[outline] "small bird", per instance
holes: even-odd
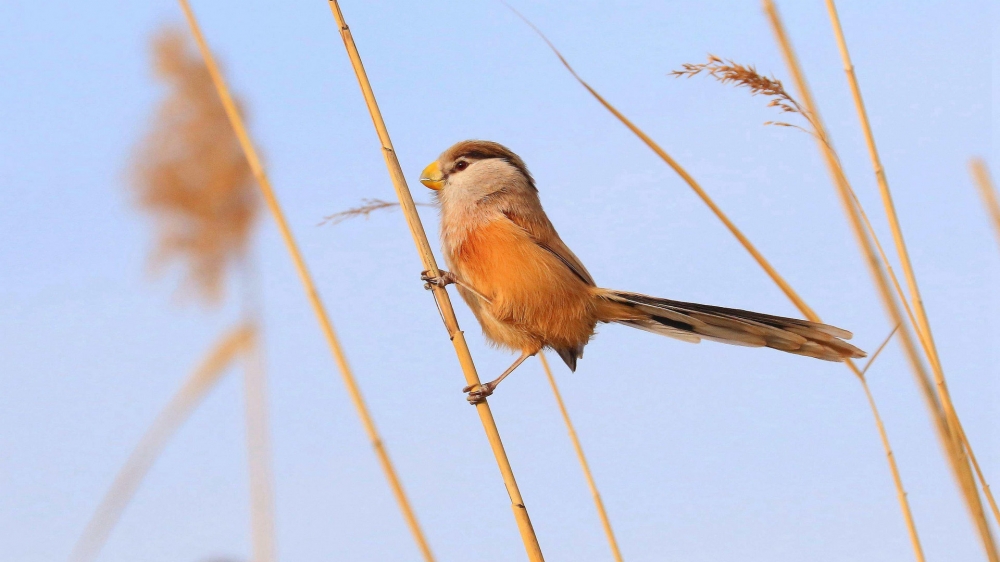
[[[497,346],[520,352],[518,359],[495,380],[463,390],[474,405],[493,393],[499,383],[525,360],[545,348],[553,349],[573,372],[598,323],[612,322],[697,344],[702,339],[744,346],[765,347],[830,361],[864,357],[866,353],[844,341],[853,337],[849,331],[820,323],[722,307],[682,302],[598,287],[584,265],[562,241],[543,210],[535,183],[523,160],[506,147],[491,141],[469,140],[454,144],[423,170],[420,181],[435,192],[440,205],[442,244],[447,270],[421,272],[427,288],[454,283],[481,325],[486,339]]]

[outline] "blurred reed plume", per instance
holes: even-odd
[[[275,559],[273,490],[266,402],[266,377],[259,338],[259,297],[255,291],[255,272],[245,258],[259,209],[252,174],[214,86],[210,72],[200,57],[190,49],[186,36],[180,29],[164,28],[152,38],[152,64],[157,77],[170,89],[158,108],[149,132],[136,148],[129,175],[137,206],[152,217],[157,240],[149,260],[156,269],[168,262],[178,261],[185,277],[181,288],[196,293],[204,303],[216,303],[224,298],[230,265],[241,265],[244,320],[216,345],[203,367],[196,371],[158,416],[121,470],[80,538],[71,560],[86,562],[96,557],[143,479],[168,440],[222,375],[224,369],[237,354],[243,359],[246,400],[247,437],[250,489],[252,550],[254,562],[271,562]]]
[[[131,178],[137,205],[152,216],[157,232],[156,247],[150,259],[155,271],[172,261],[184,262],[186,275],[182,290],[193,290],[207,302],[217,302],[223,297],[226,269],[243,259],[249,246],[250,234],[258,216],[259,205],[252,174],[201,57],[190,49],[186,34],[177,29],[165,28],[153,39],[153,56],[156,75],[170,90],[160,106],[149,132],[137,148]]]

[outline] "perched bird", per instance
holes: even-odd
[[[478,320],[487,339],[495,345],[520,352],[518,359],[499,377],[476,388],[465,387],[473,404],[492,394],[497,385],[526,359],[544,348],[552,348],[573,371],[598,322],[613,322],[697,344],[702,339],[738,345],[769,348],[830,361],[864,357],[866,353],[842,340],[852,338],[852,333],[829,325],[735,309],[676,301],[598,287],[585,267],[560,238],[542,208],[535,183],[522,159],[505,147],[495,142],[472,140],[456,143],[423,170],[419,181],[436,192],[441,212],[441,236],[447,271],[424,271],[421,278],[429,284],[444,286],[453,283]]]

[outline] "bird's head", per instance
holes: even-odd
[[[457,143],[441,154],[438,159],[426,167],[421,174],[420,181],[427,187],[436,191],[443,204],[449,201],[461,201],[474,202],[498,192],[532,192],[536,191],[531,175],[521,158],[504,146],[491,141],[469,140]]]

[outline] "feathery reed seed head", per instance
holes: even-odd
[[[155,35],[152,41],[152,63],[157,76],[170,90],[157,111],[148,134],[137,146],[132,166],[131,182],[137,206],[152,217],[157,241],[149,260],[156,270],[168,262],[178,261],[184,264],[186,278],[182,289],[192,290],[206,302],[217,302],[223,296],[226,269],[246,256],[251,230],[258,215],[259,205],[252,174],[233,131],[202,59],[190,49],[186,35],[177,29],[167,28]]]
[[[732,84],[738,87],[748,88],[752,95],[762,95],[771,99],[766,107],[775,107],[782,113],[789,113],[800,114],[813,126],[812,119],[808,112],[785,90],[784,86],[780,80],[760,74],[753,65],[741,65],[731,60],[724,60],[709,53],[707,63],[685,63],[680,70],[675,70],[670,73],[671,76],[688,78],[705,73],[723,84]],[[769,121],[764,124],[800,128],[790,123]]]

